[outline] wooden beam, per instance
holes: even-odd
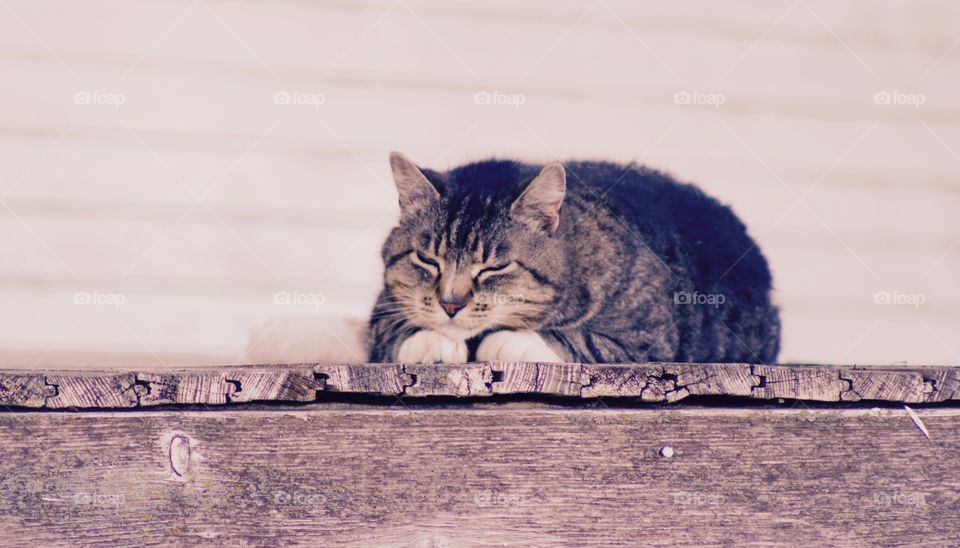
[[[723,409],[685,406],[655,409],[567,409],[485,404],[479,408],[415,409],[315,404],[294,410],[146,411],[67,413],[0,413],[0,545],[204,545],[255,546],[340,544],[425,546],[470,545],[603,545],[775,543],[793,545],[960,545],[960,409],[919,409],[918,414],[931,435],[925,438],[902,409]]]
[[[691,396],[731,396],[755,399],[793,399],[828,402],[853,401],[884,401],[908,403],[928,403],[960,400],[960,369],[949,367],[857,367],[662,363],[628,364],[485,363],[452,365],[355,364],[309,364],[274,366],[233,366],[156,371],[47,372],[0,371],[0,405],[39,408],[117,408],[180,404],[217,405],[256,401],[311,402],[333,393],[371,396],[424,397],[489,397],[495,395],[537,394],[573,398],[629,398],[649,402],[675,402]]]

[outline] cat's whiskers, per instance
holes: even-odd
[[[400,318],[387,326],[384,330],[386,332],[393,332],[385,340],[389,341],[394,339],[400,335],[404,334],[413,328],[413,326],[409,324],[404,324],[403,322],[406,318]]]
[[[398,310],[394,311],[384,312],[379,312],[371,316],[371,320],[385,320],[392,319],[398,317],[405,317],[407,313],[403,310]]]
[[[402,336],[410,334],[415,327],[409,324],[404,325],[393,333],[386,337],[383,341],[384,344],[391,344],[395,341]]]
[[[399,301],[392,301],[384,303],[378,304],[375,310],[389,310],[401,308],[408,306],[406,302],[397,300]]]
[[[409,307],[403,306],[397,306],[399,307],[389,308],[390,309],[384,308],[379,308],[373,312],[375,315],[386,314],[401,312]]]

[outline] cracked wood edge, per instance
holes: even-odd
[[[139,405],[144,406],[167,404],[222,404],[236,402],[269,401],[313,401],[323,385],[316,379],[312,367],[293,367],[276,368],[267,367],[245,368],[230,368],[201,371],[184,370],[167,373],[136,373],[140,397]]]
[[[729,396],[759,399],[792,399],[827,402],[876,401],[924,403],[960,400],[960,367],[857,367],[678,363],[608,364],[577,364],[486,362],[456,365],[352,364],[314,364],[231,366],[150,372],[118,371],[58,372],[0,371],[0,406],[34,408],[125,408],[183,404],[218,405],[254,401],[305,402],[321,400],[326,393],[405,397],[480,397],[533,394],[587,398],[631,398],[645,402],[675,402],[691,396]]]

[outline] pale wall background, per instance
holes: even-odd
[[[440,168],[494,154],[541,160],[570,157],[639,160],[694,182],[736,208],[771,260],[784,319],[783,361],[862,363],[960,363],[960,45],[960,3],[945,0],[774,1],[516,2],[413,0],[350,2],[294,0],[275,2],[201,0],[0,0],[0,363],[30,367],[234,362],[241,355],[251,328],[277,315],[364,316],[380,283],[379,243],[397,215],[386,159],[388,150],[399,149],[423,164]],[[274,304],[276,290],[324,295],[320,306]],[[922,296],[922,306],[874,304],[874,293],[882,290]],[[475,92],[523,94],[520,106],[475,104]],[[122,294],[123,305],[74,304],[76,293]],[[897,92],[895,100],[922,104],[876,104],[875,92]],[[687,90],[700,100],[723,104],[685,104],[674,95]],[[277,92],[291,92],[301,104],[276,104]]]

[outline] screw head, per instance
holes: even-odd
[[[674,454],[674,449],[670,446],[664,446],[659,449],[659,455],[664,458],[671,458]]]

